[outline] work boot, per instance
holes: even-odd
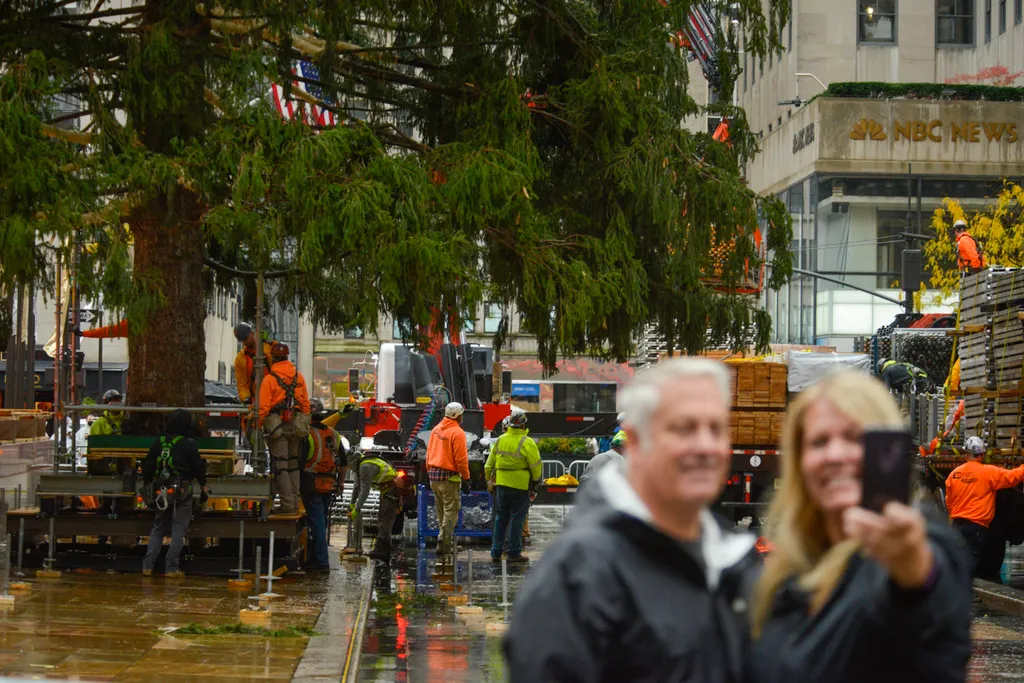
[[[142,572],[143,577],[151,577],[153,573],[153,569],[143,569]]]
[[[370,559],[377,560],[386,560],[390,559],[390,552],[388,549],[378,548],[373,548],[367,555]]]
[[[502,559],[501,555],[497,556],[491,556],[490,560],[491,560],[492,563],[500,563]]]
[[[524,554],[521,554],[513,556],[508,556],[507,561],[510,564],[524,564],[529,562],[529,558]]]
[[[166,579],[184,579],[186,574],[182,571],[175,571],[173,572],[168,572],[164,575]]]

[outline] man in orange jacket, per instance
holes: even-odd
[[[267,445],[274,469],[281,506],[276,512],[287,514],[297,511],[300,488],[300,445],[308,436],[310,425],[310,404],[305,380],[292,362],[288,360],[289,349],[286,344],[275,342],[271,350],[272,365],[268,375],[262,382],[260,388],[259,423],[267,433]]]
[[[990,539],[989,528],[995,515],[996,494],[998,490],[1015,487],[1024,481],[1024,465],[1013,470],[982,463],[986,448],[980,437],[972,436],[966,441],[967,461],[952,471],[946,479],[946,504],[953,526],[964,539],[971,555],[974,576],[999,582],[998,572],[995,576],[980,576],[978,571],[984,559]]]
[[[983,269],[985,264],[977,242],[967,231],[967,226],[964,220],[957,220],[954,224],[954,234],[957,246],[958,260],[958,270],[974,273]]]
[[[235,337],[242,345],[234,361],[234,370],[238,396],[241,402],[247,404],[251,403],[254,391],[255,375],[255,359],[257,347],[255,333],[251,325],[244,321],[235,326],[233,332]],[[270,362],[274,341],[263,341],[263,356],[265,364]]]
[[[438,554],[437,567],[442,568],[449,565],[454,530],[461,505],[461,490],[468,487],[470,477],[466,436],[461,424],[465,410],[459,402],[452,402],[445,407],[445,417],[439,425],[432,430],[427,449],[427,470],[431,488],[434,494],[439,528]]]

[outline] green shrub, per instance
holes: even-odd
[[[969,84],[914,83],[860,82],[836,82],[830,84],[820,97],[885,99],[897,98],[931,100],[938,99],[977,101],[1024,102],[1024,88]],[[953,93],[944,95],[944,91]]]
[[[587,440],[582,438],[545,438],[539,440],[538,445],[539,451],[544,454],[571,456],[586,455],[588,452]]]

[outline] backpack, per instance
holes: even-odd
[[[303,471],[313,476],[315,492],[319,494],[330,494],[336,490],[338,479],[338,467],[336,457],[336,448],[342,447],[339,440],[333,429],[321,426],[315,426],[310,429],[308,438],[312,446],[309,458],[305,464]],[[332,445],[331,441],[339,441]]]
[[[270,374],[274,377],[281,388],[285,393],[285,399],[274,406],[274,411],[279,412],[282,422],[287,423],[292,422],[294,416],[295,398],[294,393],[298,383],[298,372],[294,377],[292,383],[285,383],[280,376],[272,372]]]

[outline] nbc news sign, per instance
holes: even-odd
[[[894,141],[927,142],[941,143],[946,140],[956,143],[963,143],[967,144],[985,142],[993,143],[1016,144],[1019,138],[1016,123],[1000,121],[951,121],[945,122],[939,119],[927,120],[892,120],[891,129],[887,131],[883,124],[872,118],[863,118],[853,124],[848,136],[852,140],[879,141],[887,140],[891,136]]]

